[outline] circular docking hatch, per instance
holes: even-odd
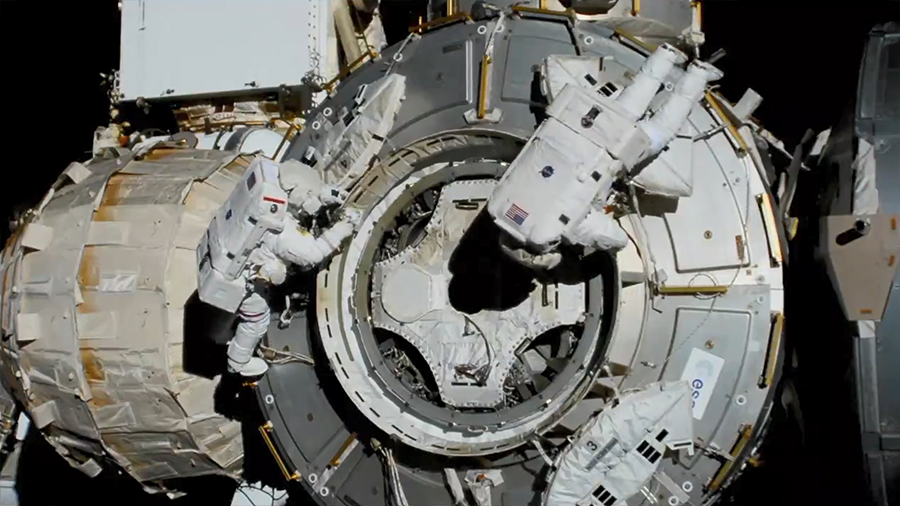
[[[570,255],[556,268],[536,275],[501,252],[498,231],[484,209],[493,189],[543,118],[553,84],[541,79],[550,55],[603,63],[588,73],[598,92],[613,97],[635,76],[649,52],[596,25],[522,12],[497,19],[451,23],[396,45],[354,71],[320,107],[285,156],[317,167],[328,181],[349,190],[347,205],[364,214],[358,232],[317,276],[306,312],[297,313],[287,327],[270,329],[267,346],[280,351],[311,356],[316,365],[290,361],[273,365],[256,386],[267,423],[261,428],[285,476],[321,504],[353,506],[482,504],[486,493],[495,505],[548,505],[548,492],[564,478],[566,461],[592,430],[602,431],[604,415],[618,406],[651,405],[654,399],[685,399],[684,422],[691,433],[647,432],[653,446],[642,452],[657,470],[637,494],[620,499],[607,489],[594,491],[594,504],[708,504],[714,501],[754,454],[765,428],[780,367],[783,300],[781,243],[759,157],[748,131],[729,128],[724,105],[709,93],[693,109],[681,133],[652,164],[664,164],[686,182],[691,191],[674,199],[637,186],[613,211],[630,243],[617,253],[583,251]],[[665,82],[668,91],[683,71],[676,67]]]

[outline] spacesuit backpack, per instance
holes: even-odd
[[[235,312],[246,294],[246,277],[244,272],[250,255],[262,242],[265,234],[282,232],[287,208],[287,194],[282,188],[279,181],[279,164],[266,159],[257,158],[250,165],[226,202],[219,208],[197,250],[199,266],[199,296],[202,301],[230,312]]]

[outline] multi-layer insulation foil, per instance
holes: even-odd
[[[59,180],[31,222],[20,228],[7,244],[2,257],[3,378],[32,415],[34,423],[72,465],[93,476],[100,472],[105,461],[116,463],[141,482],[159,482],[171,478],[213,474],[238,475],[243,453],[239,424],[216,413],[213,400],[219,377],[203,377],[186,370],[183,356],[193,337],[184,333],[184,308],[196,290],[197,266],[195,249],[211,218],[246,169],[249,159],[226,152],[158,149],[139,161],[126,157],[71,165]]]

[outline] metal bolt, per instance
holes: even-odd
[[[713,341],[712,340],[708,340],[707,342],[706,340],[705,347],[708,349],[713,349],[715,345]]]
[[[706,230],[704,233],[704,238],[707,239],[711,239],[713,235],[712,231],[710,230]]]

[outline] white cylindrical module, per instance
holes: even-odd
[[[237,478],[241,474],[243,450],[240,423],[216,413],[213,398],[219,381],[190,372],[189,359],[197,328],[213,325],[205,316],[194,321],[198,266],[196,250],[210,221],[250,163],[247,157],[224,152],[179,149],[147,153],[151,160],[99,159],[72,166],[51,192],[47,202],[32,221],[18,229],[3,252],[0,279],[6,280],[2,304],[3,359],[0,374],[37,428],[70,464],[90,476],[97,476],[103,467],[117,465],[150,488],[166,490],[165,480],[204,475],[223,475]],[[159,170],[148,175],[148,165]]]
[[[227,132],[220,132],[202,135],[198,135],[197,149],[231,150],[246,154],[259,153],[268,158],[278,160],[283,156],[289,146],[289,142],[285,141],[284,135],[268,128],[256,127],[246,127]]]

